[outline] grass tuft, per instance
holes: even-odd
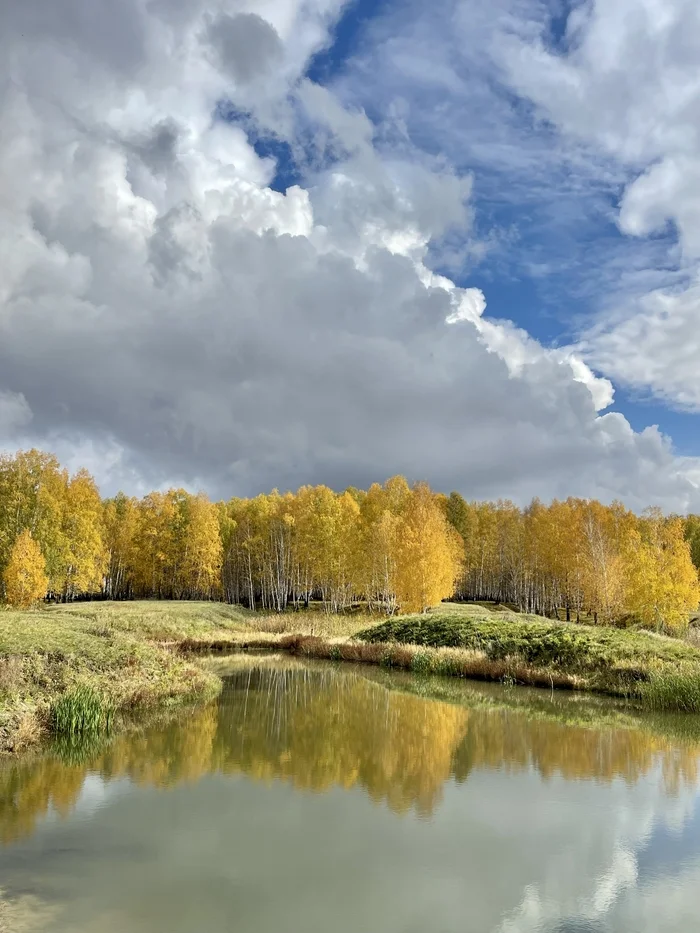
[[[410,669],[415,673],[423,675],[428,675],[434,672],[435,668],[438,666],[436,662],[437,660],[434,656],[427,652],[423,651],[418,651],[412,656],[410,664]]]
[[[97,736],[109,733],[113,722],[114,708],[111,702],[102,694],[89,685],[79,685],[61,696],[51,707],[50,718],[51,729],[55,734],[71,737],[82,737]]]

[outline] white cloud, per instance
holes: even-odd
[[[339,2],[247,4],[227,1],[205,8],[172,0],[111,6],[99,23],[92,5],[71,0],[71,17],[29,16],[25,8],[5,8],[0,16],[0,45],[12,79],[0,88],[0,169],[7,180],[0,206],[0,315],[0,389],[12,402],[4,438],[22,428],[24,441],[82,453],[107,490],[122,482],[135,490],[173,480],[227,495],[308,482],[365,484],[397,471],[475,496],[592,495],[678,509],[700,505],[697,463],[675,458],[668,441],[653,428],[636,434],[619,413],[597,414],[612,401],[612,389],[569,350],[547,349],[511,323],[486,318],[484,295],[429,272],[428,245],[457,226],[470,235],[472,177],[457,175],[447,162],[396,149],[387,157],[361,111],[347,113],[331,93],[298,80],[308,56],[327,40],[327,27],[340,10]],[[340,161],[316,169],[307,190],[271,191],[274,163],[258,156],[242,129],[215,119],[217,105],[227,97],[288,137],[300,107]],[[263,18],[279,39],[255,20],[255,34],[278,63],[273,70],[230,60],[240,53],[235,17],[249,12]],[[211,43],[211,23],[227,16],[227,41]],[[105,50],[96,36],[106,21],[114,41]]]
[[[691,0],[596,0],[577,10],[568,49],[563,55],[549,50],[543,34],[525,40],[512,35],[503,39],[500,51],[502,64],[517,91],[530,99],[567,134],[615,157],[626,170],[629,178],[620,200],[618,222],[623,234],[641,238],[664,233],[670,225],[677,232],[680,248],[677,268],[685,282],[679,285],[666,265],[668,286],[647,291],[643,278],[616,284],[597,323],[585,335],[580,348],[592,365],[624,384],[647,390],[669,403],[700,411],[700,374],[694,362],[700,352],[700,308],[698,301],[700,246],[700,84],[697,67],[700,50],[700,6]]]

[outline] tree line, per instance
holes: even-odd
[[[353,488],[338,493],[322,485],[214,503],[201,493],[194,495],[181,489],[151,493],[139,499],[122,494],[103,500],[93,478],[84,469],[71,476],[51,454],[33,450],[0,457],[0,573],[3,599],[20,607],[42,598],[67,601],[80,598],[222,599],[269,611],[308,607],[312,600],[320,600],[327,612],[343,612],[359,602],[372,612],[388,614],[424,610],[448,598],[495,601],[537,614],[610,623],[638,622],[659,630],[681,631],[699,602],[700,516],[666,516],[654,509],[639,516],[617,503],[607,506],[593,500],[571,499],[544,504],[536,500],[523,510],[509,501],[469,502],[456,492],[446,496],[421,483],[410,486],[400,475],[365,491]]]

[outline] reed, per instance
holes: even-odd
[[[113,723],[114,709],[110,701],[102,694],[89,685],[78,685],[60,696],[52,705],[50,718],[52,731],[58,735],[73,737],[86,737],[102,735],[109,732]]]
[[[676,671],[660,671],[651,674],[648,681],[639,685],[638,690],[639,695],[646,707],[658,712],[675,711],[694,713],[700,713],[700,677],[697,672],[680,670]]]

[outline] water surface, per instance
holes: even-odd
[[[377,670],[250,659],[231,663],[221,700],[171,721],[120,736],[98,751],[67,750],[0,769],[0,930],[55,933],[463,933],[687,933],[700,927],[700,827],[697,720],[637,718],[620,706],[566,695],[389,674]]]

